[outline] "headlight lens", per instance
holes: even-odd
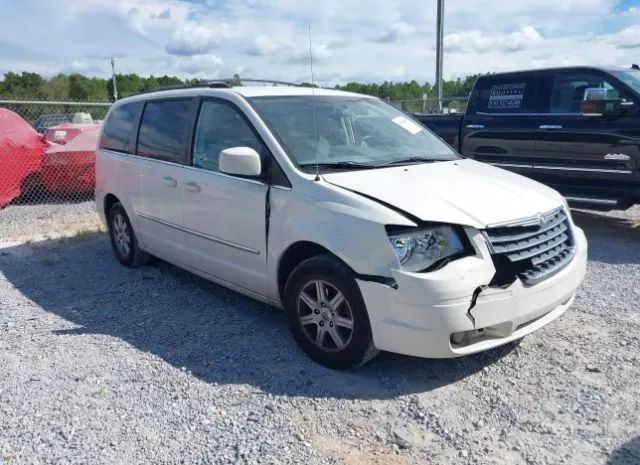
[[[402,269],[414,272],[426,270],[443,259],[461,254],[465,251],[465,246],[456,232],[448,225],[406,231],[390,234],[389,239],[392,247],[401,265]]]

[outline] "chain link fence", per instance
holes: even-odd
[[[0,244],[75,234],[83,231],[98,230],[100,226],[94,205],[95,169],[95,150],[102,122],[109,107],[109,103],[0,100]]]
[[[403,111],[411,113],[429,113],[433,114],[448,113],[464,113],[468,102],[468,97],[444,97],[441,99],[432,98],[426,99],[397,100],[389,102]]]

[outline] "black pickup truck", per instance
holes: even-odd
[[[533,178],[558,190],[575,206],[606,209],[625,209],[640,201],[640,69],[635,65],[630,69],[583,67],[559,68],[486,75],[478,79],[472,91],[465,114],[413,114],[416,118],[450,144],[463,155]]]

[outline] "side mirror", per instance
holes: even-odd
[[[606,100],[607,96],[607,89],[599,87],[597,88],[586,88],[584,92],[583,100],[586,102]]]
[[[253,149],[249,147],[233,147],[221,151],[219,158],[219,168],[221,172],[232,175],[247,176],[255,177],[260,176],[262,171],[260,155]]]
[[[621,115],[633,108],[634,102],[625,100],[620,98],[612,99],[607,97],[607,90],[604,88],[586,88],[584,95],[584,99],[581,105],[581,112],[586,116],[601,116],[605,115],[612,116]]]
[[[622,99],[610,99],[608,100],[599,100],[584,102],[582,103],[581,108],[582,113],[586,116],[620,116],[632,110],[635,105],[633,101],[626,101]]]

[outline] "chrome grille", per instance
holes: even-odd
[[[515,275],[525,283],[530,285],[538,283],[556,273],[569,264],[574,255],[574,244],[570,221],[564,209],[560,208],[532,219],[517,224],[486,229],[484,233],[492,254],[496,257],[504,256],[507,260],[494,260],[495,263],[506,263],[512,265]]]

